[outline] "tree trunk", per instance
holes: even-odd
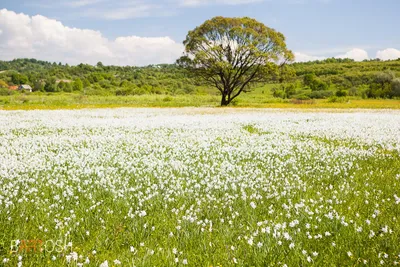
[[[222,96],[221,102],[221,106],[228,106],[229,102],[227,99],[227,97],[224,93]]]

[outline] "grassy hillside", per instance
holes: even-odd
[[[175,65],[153,65],[145,67],[131,67],[105,66],[100,62],[95,66],[81,64],[77,66],[72,66],[29,59],[18,59],[8,62],[0,61],[0,108],[10,108],[112,106],[217,106],[219,102],[219,92],[215,89],[204,86],[202,82]],[[326,59],[328,60],[287,65],[281,76],[270,80],[270,84],[257,86],[248,93],[241,95],[232,105],[246,107],[263,107],[289,105],[313,105],[353,107],[359,106],[372,108],[387,107],[396,108],[399,102],[395,100],[385,101],[379,99],[400,99],[400,60],[390,61],[373,61],[355,62],[349,59]],[[27,83],[32,86],[34,93],[10,91],[8,87]],[[361,101],[364,99],[378,99],[373,101]]]

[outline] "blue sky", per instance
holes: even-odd
[[[145,1],[137,0],[61,0],[57,1],[51,0],[1,0],[0,9],[10,12],[22,13],[32,19],[36,15],[40,15],[49,20],[55,20],[62,23],[63,27],[69,28],[86,29],[100,32],[112,54],[116,53],[112,43],[118,38],[133,36],[142,38],[149,37],[156,39],[146,39],[143,46],[148,45],[147,41],[156,40],[160,37],[168,37],[180,45],[187,32],[211,17],[219,15],[226,16],[247,16],[252,17],[281,32],[287,37],[288,47],[306,60],[326,57],[347,55],[362,59],[367,53],[369,58],[375,58],[378,51],[385,52],[389,48],[393,49],[386,54],[394,58],[400,53],[400,31],[398,15],[400,4],[399,0],[346,0],[204,0],[151,0]],[[2,30],[1,18],[6,16],[3,11],[0,15],[0,32],[9,32],[4,36],[11,36],[10,25],[4,26],[9,28]],[[37,44],[32,44],[32,51],[38,51]],[[50,57],[59,54],[55,53],[47,53],[44,57]],[[109,63],[124,64],[125,62],[110,61]],[[71,51],[66,51],[70,58],[74,56]],[[68,57],[64,55],[59,59],[65,61]],[[42,25],[43,31],[47,29],[47,25]],[[27,52],[21,51],[21,56],[25,56]],[[136,44],[143,39],[135,39]],[[2,56],[0,40],[0,60]],[[19,57],[17,50],[13,56]]]

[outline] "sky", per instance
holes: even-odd
[[[400,58],[400,31],[398,13],[400,6],[400,0],[172,0],[13,0],[0,0],[0,60],[10,60],[16,58],[32,58],[75,65],[80,63],[95,64],[100,61],[108,65],[144,65],[164,63],[172,63],[182,55],[183,49],[182,43],[187,33],[206,20],[215,16],[236,17],[248,16],[256,19],[268,26],[282,32],[286,37],[288,48],[295,53],[296,61],[305,61],[335,57],[342,58],[347,57],[359,61],[378,57],[384,60]]]

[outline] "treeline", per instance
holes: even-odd
[[[59,63],[53,63],[31,59],[18,59],[11,61],[0,61],[0,87],[4,88],[15,85],[28,84],[33,88],[33,91],[50,92],[81,92],[87,95],[130,95],[153,94],[183,94],[204,93],[200,83],[194,79],[187,76],[186,72],[175,65],[162,64],[143,67],[135,67],[105,66],[100,62],[95,66],[84,64],[73,66],[66,65]]]
[[[167,94],[171,95],[182,94],[217,94],[216,89],[204,87],[200,80],[190,75],[184,70],[173,64],[150,65],[146,67],[118,66],[105,66],[100,62],[95,66],[84,64],[73,66],[66,64],[54,63],[32,59],[18,59],[10,61],[0,61],[0,94],[11,94],[15,92],[9,90],[10,86],[25,84],[30,85],[34,91],[54,93],[59,92],[75,92],[88,95],[118,95]],[[365,98],[400,98],[400,60],[388,61],[372,60],[360,62],[355,62],[350,59],[338,59],[332,58],[321,61],[289,64],[285,68],[285,73],[279,78],[274,77],[270,83],[277,82],[272,91],[273,97],[302,99],[353,96]]]
[[[356,62],[350,59],[339,59],[331,58],[322,61],[318,61],[302,63],[295,63],[291,65],[295,73],[294,77],[290,82],[281,84],[273,89],[273,96],[283,98],[296,98],[300,99],[321,98],[355,96],[365,98],[400,98],[400,59],[392,61],[370,60],[366,60],[362,62]]]

